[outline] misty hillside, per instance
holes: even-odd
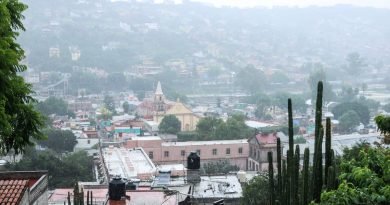
[[[67,1],[57,0],[24,0],[30,6],[25,14],[26,18],[25,23],[27,31],[21,35],[20,41],[26,50],[30,67],[41,70],[56,69],[65,71],[74,66],[98,67],[111,71],[131,70],[134,65],[148,58],[158,63],[163,63],[171,59],[184,59],[192,61],[205,57],[221,62],[228,68],[240,67],[250,64],[275,67],[285,69],[292,65],[308,61],[321,61],[327,64],[343,64],[346,54],[357,51],[371,63],[389,62],[390,34],[390,12],[384,9],[364,8],[345,6],[328,7],[290,8],[281,7],[272,9],[260,8],[254,9],[214,8],[198,3],[186,3],[179,5],[119,2],[83,0],[71,0]],[[61,55],[57,58],[49,58],[49,48],[59,48]],[[71,61],[71,49],[77,49],[82,53],[78,61]]]

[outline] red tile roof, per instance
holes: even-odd
[[[30,180],[0,180],[0,204],[3,205],[18,205],[23,196],[24,193],[28,187],[28,181]]]

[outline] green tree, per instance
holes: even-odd
[[[243,196],[241,199],[241,204],[244,205],[265,205],[269,204],[270,197],[269,190],[269,186],[268,177],[261,175],[259,175],[250,180],[243,190]]]
[[[360,124],[360,120],[359,116],[355,111],[351,110],[342,115],[339,119],[339,130],[344,133],[350,133],[353,129],[354,128]]]
[[[249,66],[241,70],[237,73],[236,80],[237,84],[247,91],[251,93],[256,93],[262,90],[267,85],[267,81],[265,75],[262,70],[257,69],[253,66]]]
[[[233,171],[239,171],[240,169],[238,166],[234,165],[231,164],[229,160],[221,160],[214,162],[210,162],[206,163],[202,166],[202,170],[206,175],[221,174],[226,174]]]
[[[384,141],[386,144],[390,144],[390,116],[386,116],[380,115],[376,117],[375,116],[375,121],[378,127],[378,128],[384,136]]]
[[[242,139],[246,139],[250,137],[254,134],[253,130],[246,125],[245,122],[245,117],[241,115],[233,115],[232,117],[228,118],[228,120],[224,123],[220,123],[217,127],[214,138],[212,139],[217,140],[223,140]]]
[[[359,121],[366,125],[369,123],[370,118],[370,114],[369,110],[367,106],[362,104],[358,102],[344,102],[346,103],[341,103],[337,105],[332,109],[332,113],[333,113],[336,119],[338,119],[344,114],[351,110],[356,112],[358,115],[360,120]]]
[[[350,153],[348,148],[345,152],[346,153],[341,160],[339,179],[341,183],[336,190],[326,191],[321,194],[321,204],[365,204],[386,205],[390,200],[390,149],[382,147],[371,147],[364,143],[362,146],[357,146],[353,147],[354,151]]]
[[[104,104],[105,108],[109,110],[109,111],[115,115],[116,112],[115,107],[115,103],[113,97],[111,96],[106,95],[104,98]]]
[[[181,123],[176,116],[172,115],[166,115],[162,120],[159,126],[159,131],[162,133],[177,134],[181,129]]]
[[[111,119],[113,114],[112,113],[112,112],[107,109],[108,108],[103,107],[101,108],[100,109],[100,116],[99,114],[98,119],[102,119],[106,120]]]
[[[361,73],[362,69],[366,66],[366,63],[365,63],[363,58],[361,57],[359,53],[355,52],[351,53],[349,53],[346,58],[347,63],[348,63],[346,67],[345,66],[345,71],[350,74],[354,76],[355,76]]]
[[[341,91],[338,96],[339,97],[341,102],[350,102],[356,100],[359,93],[359,89],[357,88],[354,89],[352,86],[344,85],[343,84]]]
[[[58,188],[68,188],[73,186],[76,182],[81,181],[90,181],[94,179],[92,170],[93,168],[93,162],[92,157],[88,156],[86,152],[83,151],[74,153],[61,157],[56,153],[50,150],[38,151],[33,148],[28,148],[26,152],[21,161],[11,164],[6,164],[6,170],[20,171],[43,170],[48,170],[49,176],[50,177],[49,184],[49,189]]]
[[[220,119],[212,117],[207,117],[200,119],[199,122],[198,121],[196,130],[200,137],[205,140],[210,139],[215,136],[215,133],[220,124],[225,123]]]
[[[52,114],[61,115],[68,115],[72,117],[76,117],[74,113],[69,111],[68,108],[68,104],[62,99],[54,97],[50,97],[45,100],[46,101],[40,102],[36,105],[37,110],[38,110],[43,114],[47,116]]]
[[[326,73],[322,64],[318,63],[319,64],[314,64],[312,65],[312,69],[309,76],[308,82],[311,93],[311,99],[314,100],[316,96],[317,87],[317,83],[320,81],[322,81],[324,85],[325,90],[324,91],[324,98],[323,96],[324,101],[328,101],[328,102],[334,99],[335,99],[335,94],[332,90],[332,86],[327,82],[327,77]]]
[[[124,113],[129,113],[130,107],[129,103],[127,101],[122,104],[122,105]]]
[[[72,152],[74,148],[75,145],[77,144],[76,137],[72,132],[68,130],[66,131],[55,129],[50,129],[43,132],[48,136],[47,140],[38,141],[38,143],[51,149],[59,153],[68,152]]]
[[[357,102],[363,105],[368,107],[370,112],[372,113],[376,113],[378,110],[380,106],[380,103],[377,101],[370,99],[367,98],[362,96],[362,97],[359,98],[356,102]]]
[[[275,93],[272,97],[275,105],[279,107],[280,109],[287,110],[287,102],[288,98],[291,98],[294,104],[293,109],[301,113],[305,113],[307,108],[307,107],[304,95],[292,95],[287,93],[281,92]]]
[[[43,139],[44,136],[40,130],[44,125],[44,121],[39,113],[34,108],[32,104],[36,100],[30,95],[33,93],[32,86],[26,83],[20,73],[27,69],[26,65],[20,64],[24,57],[24,51],[16,41],[20,30],[24,31],[25,29],[22,23],[23,16],[22,12],[28,7],[16,0],[10,1],[1,1],[0,6],[0,89],[0,154],[8,153],[12,149],[16,154],[24,151],[26,147],[33,144],[32,139]]]

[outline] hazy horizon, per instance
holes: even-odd
[[[386,8],[389,9],[390,7],[390,1],[386,0],[192,0],[190,1],[200,2],[219,7],[226,6],[231,7],[248,8],[261,6],[268,7],[282,6],[297,7],[320,6],[331,6],[343,4],[364,7]]]

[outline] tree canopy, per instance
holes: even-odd
[[[250,180],[243,190],[243,196],[241,200],[241,204],[246,205],[264,205],[268,204],[269,200],[269,196],[270,194],[269,192],[268,177],[261,175],[259,175]]]
[[[363,68],[366,66],[365,60],[361,57],[359,53],[355,52],[354,52],[347,54],[346,60],[348,64],[347,65],[345,68],[345,71],[350,74],[355,76],[361,73]]]
[[[375,117],[375,121],[378,127],[378,128],[384,136],[384,141],[386,144],[390,144],[390,117],[388,116],[378,115],[380,116]]]
[[[197,138],[193,140],[224,140],[241,139],[245,139],[251,137],[255,132],[245,124],[245,117],[241,115],[234,115],[230,117],[226,122],[220,119],[212,117],[207,117],[203,118],[198,122],[196,131],[197,133]]]
[[[104,98],[104,107],[110,111],[111,113],[115,114],[116,112],[115,108],[115,104],[114,100],[112,96],[106,95]]]
[[[43,139],[44,136],[40,130],[44,125],[44,121],[39,113],[34,108],[32,104],[36,100],[30,95],[33,93],[31,85],[27,84],[19,74],[28,68],[20,63],[24,57],[24,51],[16,41],[19,34],[18,31],[25,29],[22,23],[23,16],[22,13],[28,7],[16,0],[11,1],[1,1],[0,6],[0,89],[0,153],[7,153],[12,149],[17,153],[23,152],[26,146],[33,144],[31,139]]]
[[[311,93],[311,99],[313,99],[314,101],[317,91],[317,82],[322,81],[324,85],[324,91],[323,97],[324,101],[328,101],[328,102],[334,99],[335,98],[335,94],[332,90],[332,86],[327,82],[327,76],[323,66],[321,63],[316,63],[311,65],[311,70],[308,81],[309,86]]]
[[[92,170],[93,168],[93,162],[92,157],[89,157],[86,152],[83,151],[70,154],[63,157],[59,157],[58,154],[50,150],[38,151],[33,148],[27,149],[25,154],[21,161],[13,164],[7,164],[6,168],[9,170],[20,171],[43,170],[48,170],[48,174],[50,178],[49,183],[49,189],[58,188],[68,188],[73,186],[76,182],[81,181],[90,181],[94,179]]]
[[[72,152],[74,148],[75,145],[77,144],[76,137],[71,131],[67,130],[66,131],[55,129],[49,129],[44,132],[48,137],[48,139],[46,140],[39,141],[38,143],[51,149],[59,153],[68,152]]]
[[[47,116],[52,114],[61,115],[68,115],[74,117],[75,115],[74,113],[69,111],[67,103],[62,99],[53,97],[49,97],[45,101],[37,103],[36,107],[41,113]]]
[[[339,131],[341,131],[343,133],[350,133],[353,129],[354,128],[360,124],[360,118],[358,114],[354,111],[353,110],[349,110],[349,111],[343,114],[339,119],[340,123],[339,124]]]
[[[367,106],[357,102],[344,102],[346,103],[341,103],[337,105],[332,109],[332,113],[333,113],[336,119],[338,119],[344,114],[351,110],[355,112],[359,115],[360,121],[361,122],[366,125],[369,123],[370,118],[370,114],[369,110]]]
[[[176,116],[172,115],[167,115],[166,117],[165,115],[161,122],[159,126],[159,130],[161,133],[176,134],[181,131],[181,123]]]
[[[257,69],[253,66],[249,66],[245,68],[240,70],[237,75],[237,84],[247,91],[251,93],[256,93],[263,89],[264,89],[265,85],[267,85],[267,80],[264,73],[261,70]]]
[[[341,183],[336,190],[326,191],[321,194],[321,204],[367,204],[386,205],[390,200],[390,149],[381,147],[372,147],[364,143],[353,147],[352,149],[347,149],[341,161],[339,180]]]

